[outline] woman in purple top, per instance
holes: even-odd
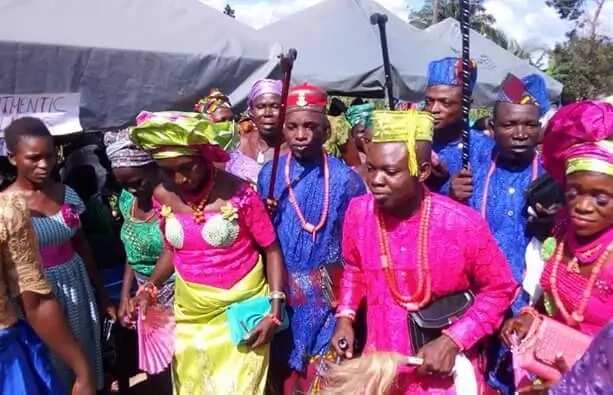
[[[248,96],[248,115],[254,127],[246,129],[245,133],[241,132],[239,146],[230,153],[230,159],[226,165],[226,171],[238,176],[255,185],[262,165],[273,158],[275,145],[282,143],[283,138],[277,128],[281,99],[282,82],[278,80],[262,79],[254,84]],[[287,152],[287,148],[285,144],[281,145],[282,154]]]

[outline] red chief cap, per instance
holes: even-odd
[[[325,112],[327,101],[327,95],[325,91],[320,88],[306,83],[305,83],[291,87],[288,94],[287,103],[287,111],[306,110]]]

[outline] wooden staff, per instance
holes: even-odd
[[[472,67],[470,59],[470,0],[461,0],[461,13],[460,24],[462,39],[462,106],[463,118],[462,147],[462,166],[467,169],[469,165],[469,146],[470,142],[469,133],[469,117],[471,92],[470,91],[471,73]]]
[[[387,97],[389,110],[395,110],[395,101],[393,95],[393,84],[391,76],[391,64],[389,58],[385,24],[387,23],[388,19],[385,14],[375,13],[370,16],[370,21],[372,25],[378,25],[380,36],[380,40],[382,51],[383,62],[385,77],[385,90]]]
[[[282,54],[280,56],[280,63],[283,75],[282,80],[283,85],[282,86],[281,105],[277,125],[277,132],[281,134],[282,132],[286,113],[288,93],[291,81],[291,76],[293,64],[297,57],[297,50],[291,47],[286,55]],[[276,176],[280,154],[280,150],[282,143],[282,139],[278,139],[276,146],[275,144],[270,183],[268,194],[268,199],[273,199],[275,186]]]

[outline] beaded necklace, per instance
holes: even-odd
[[[481,217],[486,218],[487,203],[489,191],[490,181],[493,174],[497,166],[498,154],[497,154],[491,164],[486,177],[485,181],[484,188],[481,205]],[[538,151],[534,156],[532,163],[532,171],[531,178],[533,182],[538,176]]]
[[[203,197],[198,204],[194,203],[188,203],[189,207],[192,209],[194,222],[199,225],[204,223],[204,209],[206,205],[209,198],[211,192],[214,186],[217,172],[217,168],[213,166],[211,171],[211,175],[205,187]]]
[[[424,200],[420,218],[417,246],[417,286],[414,294],[407,296],[401,294],[398,288],[394,272],[392,259],[387,232],[384,225],[384,218],[379,210],[376,214],[376,220],[379,233],[379,244],[381,265],[391,294],[394,300],[409,311],[417,311],[428,303],[431,298],[431,274],[428,259],[428,237],[431,208],[431,196],[428,192]]]
[[[560,297],[557,286],[557,278],[559,267],[563,258],[564,248],[565,243],[561,242],[557,248],[555,255],[551,274],[549,279],[551,290],[555,303],[568,325],[572,326],[576,326],[584,320],[584,314],[595,283],[602,268],[607,261],[609,255],[613,249],[613,243],[609,243],[607,247],[597,260],[592,269],[586,286],[576,309],[571,314],[566,308]],[[572,272],[570,262],[566,269]]]
[[[303,229],[312,235],[314,241],[317,233],[326,223],[329,207],[329,177],[328,160],[325,151],[322,150],[324,179],[324,186],[323,207],[319,222],[316,226],[308,222],[307,222],[299,206],[291,184],[290,173],[290,167],[292,156],[291,151],[289,154],[285,166],[285,181],[288,192],[288,199],[296,214],[297,215]]]

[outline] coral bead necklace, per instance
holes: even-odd
[[[197,204],[194,202],[187,203],[193,212],[193,218],[195,223],[200,225],[200,224],[204,223],[204,209],[210,196],[210,194],[214,186],[217,173],[217,169],[213,165],[210,175],[210,177],[205,186],[202,199]]]
[[[306,231],[311,234],[314,241],[317,232],[322,229],[326,222],[329,208],[329,175],[328,160],[325,151],[322,151],[323,163],[324,187],[323,206],[319,221],[317,226],[307,222],[299,206],[291,184],[290,173],[290,168],[292,157],[291,151],[288,155],[285,165],[284,174],[285,172],[285,181],[288,192],[288,199],[295,212],[298,217],[302,228]]]
[[[584,320],[584,315],[588,301],[591,296],[594,285],[600,272],[607,261],[610,254],[613,249],[613,242],[609,244],[597,260],[591,270],[591,272],[585,288],[575,310],[571,314],[566,308],[560,297],[557,284],[559,267],[563,259],[565,242],[561,242],[558,246],[554,257],[552,271],[549,279],[552,295],[555,303],[568,325],[572,326],[576,326]],[[572,261],[576,259],[574,257]]]
[[[409,311],[416,311],[428,304],[431,298],[431,274],[428,259],[428,237],[431,212],[431,196],[428,191],[424,200],[420,217],[419,230],[417,244],[417,286],[414,294],[407,296],[401,294],[398,288],[394,272],[393,265],[387,232],[384,225],[384,218],[379,210],[375,216],[379,232],[379,244],[381,264],[390,292],[395,301],[404,307]]]

